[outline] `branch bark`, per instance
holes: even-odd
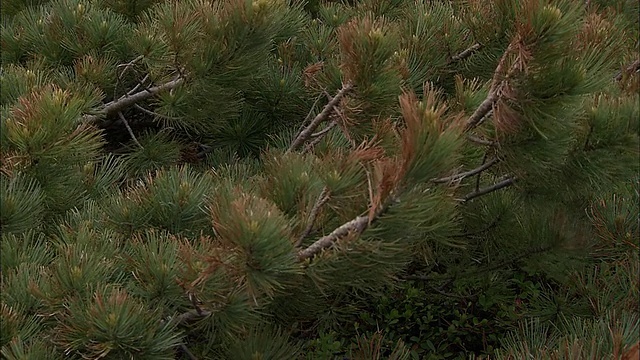
[[[480,122],[492,109],[494,104],[498,99],[495,88],[492,88],[488,95],[485,99],[474,112],[468,120],[465,126],[465,132],[469,131],[476,127]]]
[[[101,116],[116,114],[137,103],[145,100],[159,93],[175,88],[184,82],[184,78],[178,77],[176,79],[161,85],[149,88],[130,95],[126,95],[121,97],[117,100],[112,101],[104,105],[97,115],[84,115],[83,120],[87,122],[95,122],[99,120]]]
[[[626,68],[624,71],[619,71],[614,78],[617,81],[621,81],[625,72],[630,74],[634,72],[640,71],[640,59],[638,59],[628,66]]]
[[[352,84],[345,84],[342,88],[329,102],[317,116],[313,119],[309,125],[300,132],[287,151],[289,153],[296,150],[306,142],[311,136],[320,123],[328,119],[328,118],[340,101],[352,88]]]
[[[118,115],[121,120],[124,124],[129,134],[134,142],[141,148],[143,148],[143,147],[134,134],[128,122],[124,116],[122,112],[118,112]]]
[[[490,89],[488,95],[467,121],[464,132],[468,132],[477,126],[482,120],[492,109],[495,103],[499,100],[501,89],[511,73],[516,69],[518,63],[514,62],[511,67],[507,72],[507,75],[503,77],[502,73],[508,56],[513,50],[515,45],[514,41],[512,41],[503,54],[494,72]]]
[[[437,179],[433,179],[432,182],[437,183],[445,183],[453,181],[461,180],[467,177],[472,176],[486,170],[495,164],[499,162],[499,158],[492,158],[492,159],[480,166],[476,168],[469,171],[457,174],[447,177]]]
[[[470,141],[477,144],[487,146],[492,146],[496,144],[496,142],[480,138],[475,136],[469,135],[467,135],[466,138]]]
[[[459,61],[464,59],[468,57],[478,50],[482,47],[480,43],[476,43],[458,54],[451,57],[451,62]]]
[[[503,188],[510,186],[514,184],[517,178],[508,178],[495,184],[490,186],[468,194],[460,200],[463,202],[469,201],[470,200]]]
[[[212,314],[211,311],[201,309],[200,311],[193,309],[179,315],[173,318],[172,321],[176,322],[179,325],[185,325],[192,322],[202,319]]]
[[[311,211],[306,229],[296,242],[295,246],[298,247],[302,242],[311,232],[313,228],[314,223],[318,215],[321,208],[330,198],[330,193],[329,188],[325,187],[316,201]]]
[[[332,246],[337,241],[353,232],[360,234],[369,226],[369,216],[360,216],[335,229],[332,233],[321,238],[303,250],[298,253],[298,259],[300,262],[312,258],[323,250]]]

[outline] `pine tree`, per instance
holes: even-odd
[[[142,359],[304,359],[305,340],[343,324],[367,306],[366,302],[405,281],[418,281],[433,289],[433,295],[452,294],[498,311],[517,313],[511,288],[516,271],[563,284],[578,281],[585,289],[568,294],[563,306],[536,299],[556,311],[537,314],[540,321],[578,315],[601,319],[607,304],[624,309],[622,329],[637,329],[638,292],[594,306],[588,279],[574,277],[593,264],[622,254],[637,271],[639,229],[637,221],[639,168],[638,43],[637,2],[554,0],[387,1],[203,0],[163,1],[12,0],[2,2],[0,162],[1,194],[1,353],[6,359],[77,358]],[[350,358],[409,358],[411,349],[400,341],[386,353],[379,352],[384,334],[358,337]],[[626,333],[620,342],[603,348],[627,349],[639,339]],[[522,354],[511,341],[502,354]],[[601,332],[605,323],[594,320],[588,325]]]

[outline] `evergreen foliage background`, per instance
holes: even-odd
[[[166,1],[70,0],[37,1],[2,0],[0,87],[0,189],[1,269],[0,354],[6,359],[334,359],[573,358],[623,359],[639,349],[639,262],[639,56],[638,1],[628,0],[598,1],[556,0],[383,1],[205,0]]]

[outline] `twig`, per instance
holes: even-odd
[[[465,132],[468,132],[477,126],[492,109],[495,103],[497,102],[501,95],[499,93],[504,84],[509,73],[513,72],[517,68],[518,62],[514,62],[509,70],[508,69],[507,76],[503,79],[501,76],[504,67],[507,60],[507,56],[512,52],[515,45],[514,41],[512,41],[503,54],[494,72],[490,89],[488,94],[484,101],[478,107],[467,121],[465,128]]]
[[[502,218],[503,214],[501,213],[490,223],[487,225],[482,229],[471,232],[464,233],[460,234],[451,235],[452,237],[457,238],[465,238],[479,235],[480,234],[484,233],[496,227],[499,223]]]
[[[478,167],[469,171],[462,173],[457,174],[447,177],[430,180],[433,182],[436,183],[445,183],[464,179],[464,178],[478,174],[486,170],[495,164],[499,162],[499,158],[492,158],[489,162],[485,163]]]
[[[498,97],[496,93],[496,89],[491,89],[487,97],[474,112],[468,120],[465,126],[465,133],[476,127],[480,122],[489,112],[492,108]]]
[[[496,144],[494,141],[492,141],[484,139],[471,135],[467,135],[466,137],[469,141],[482,145],[488,146],[492,146]]]
[[[118,114],[120,118],[121,119],[134,142],[141,148],[144,149],[144,148],[137,139],[134,134],[128,122],[124,116],[122,112],[118,112]]]
[[[130,95],[134,93],[142,86],[144,87],[146,91],[150,91],[149,90],[144,84],[149,77],[149,74],[146,74],[139,82],[138,80],[138,84],[128,92],[126,94],[124,97],[130,96]]]
[[[317,116],[313,119],[309,125],[300,132],[287,151],[287,153],[297,150],[304,142],[308,140],[319,124],[327,119],[342,98],[346,93],[352,89],[352,84],[345,84],[339,92],[335,95]]]
[[[115,100],[116,96],[117,90],[121,80],[125,73],[131,68],[140,60],[144,58],[144,55],[140,55],[128,63],[126,63],[117,65],[116,68],[119,68],[124,67],[124,68],[120,73],[116,81],[116,83],[114,87],[114,93],[113,97]]]
[[[508,178],[495,184],[490,186],[468,194],[463,198],[459,200],[465,202],[475,198],[492,192],[512,185],[515,183],[516,178]]]
[[[321,238],[303,250],[299,251],[298,256],[298,260],[302,262],[303,261],[312,258],[323,250],[330,247],[338,240],[352,233],[360,234],[366,229],[369,224],[369,216],[359,216],[354,219],[344,224],[337,228],[331,233]]]
[[[479,191],[480,187],[481,173],[478,173],[478,175],[476,178],[475,187],[475,191]],[[486,161],[488,154],[486,151],[483,156],[482,164],[484,165]]]
[[[313,134],[312,135],[313,140],[308,144],[305,147],[304,152],[306,153],[311,151],[317,144],[321,142],[324,137],[331,129],[337,125],[337,122],[334,120],[324,129],[323,130]]]
[[[185,344],[181,342],[180,345],[179,345],[184,354],[191,360],[198,360],[197,357],[196,358],[190,351]]]
[[[636,72],[640,70],[640,59],[636,60],[631,64],[624,71],[619,71],[614,78],[617,81],[621,81],[625,72],[630,74],[631,73]]]
[[[482,47],[481,44],[477,43],[475,44],[456,55],[452,56],[450,62],[453,62],[462,60],[468,57],[478,50]]]
[[[164,119],[171,120],[180,120],[180,118],[163,115],[147,109],[143,107],[138,104],[134,104],[134,107],[143,112],[149,115]]]
[[[179,315],[173,318],[174,322],[179,325],[185,325],[191,322],[203,319],[212,314],[212,311],[204,310],[200,309],[200,311],[193,309]]]
[[[175,88],[184,82],[184,78],[180,77],[164,84],[150,88],[146,90],[138,92],[126,97],[122,97],[118,100],[112,101],[104,105],[97,115],[86,115],[82,118],[87,122],[96,122],[101,117],[98,115],[108,115],[115,114],[137,103],[147,99],[161,92]]]
[[[295,244],[295,247],[299,247],[302,242],[311,232],[313,228],[314,223],[317,217],[321,207],[330,199],[330,193],[329,188],[325,187],[316,201],[312,209],[309,217],[307,226],[304,232],[299,238]]]
[[[331,129],[337,125],[337,123],[334,119],[334,121],[330,122],[328,126],[324,129],[318,132],[312,134],[311,137],[314,138],[322,136],[329,132]]]
[[[313,112],[316,106],[322,97],[323,94],[319,94],[318,96],[311,107],[310,111],[309,112],[302,123],[298,131],[299,134],[302,130],[303,130],[306,125],[311,119]]]

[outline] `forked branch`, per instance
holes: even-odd
[[[326,121],[344,96],[352,89],[352,84],[345,84],[342,88],[329,102],[317,116],[313,119],[309,125],[300,131],[300,132],[292,143],[287,151],[288,153],[296,150],[302,146],[312,135],[317,127],[324,121]]]

